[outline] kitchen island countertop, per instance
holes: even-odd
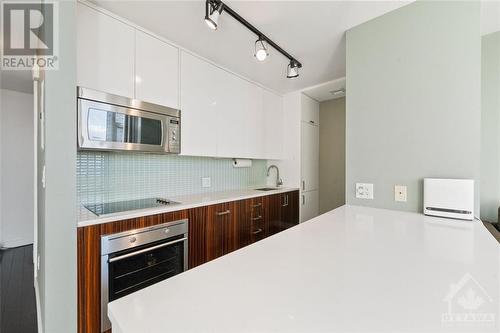
[[[108,311],[113,327],[113,333],[216,332],[441,332],[453,331],[499,332],[500,246],[480,221],[461,221],[429,217],[421,214],[353,206],[343,206],[297,226],[110,303]]]

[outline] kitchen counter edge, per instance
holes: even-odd
[[[267,191],[259,191],[255,189],[251,189],[233,190],[217,192],[172,197],[167,199],[174,201],[180,202],[180,204],[171,206],[159,207],[109,214],[101,216],[97,216],[82,205],[79,206],[77,214],[77,228],[135,218],[166,213],[206,206],[217,204],[254,198],[289,192],[298,191],[300,188],[292,188],[284,187],[275,190]]]

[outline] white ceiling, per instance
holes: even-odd
[[[319,102],[321,102],[333,99],[345,97],[346,91],[345,92],[346,86],[346,79],[344,78],[334,80],[330,81],[311,87],[305,89],[302,92],[312,98]],[[343,93],[339,93],[340,90],[343,90]],[[333,92],[337,92],[334,95]]]
[[[271,48],[271,57],[265,63],[259,63],[253,58],[255,36],[226,14],[221,17],[219,30],[215,32],[208,29],[203,21],[204,11],[204,1],[140,1],[94,0],[97,4],[146,28],[231,70],[263,85],[282,93],[315,86],[318,100],[327,97],[330,82],[345,76],[345,30],[404,5],[412,1],[233,1],[225,1],[236,11],[302,62],[304,67],[300,72],[299,78],[291,80],[285,78],[286,59]],[[486,34],[500,30],[500,0],[482,1],[481,20],[481,33]],[[0,88],[28,92],[32,91],[31,71],[1,71]]]
[[[299,78],[289,80],[285,76],[287,59],[272,49],[270,58],[263,63],[258,63],[253,56],[256,36],[228,15],[223,13],[219,20],[219,30],[211,31],[204,22],[204,1],[117,1],[95,0],[97,4],[163,37],[235,72],[261,84],[282,93],[293,91],[345,76],[345,30],[409,3],[406,1],[226,1],[227,4],[297,59],[303,64]]]

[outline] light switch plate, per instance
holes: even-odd
[[[394,190],[394,197],[396,202],[407,202],[407,186],[401,185],[395,185]]]
[[[356,198],[373,200],[374,196],[374,188],[373,184],[369,183],[356,183]]]
[[[202,180],[202,187],[205,188],[211,187],[211,178],[209,177],[203,177]]]

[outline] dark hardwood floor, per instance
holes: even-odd
[[[37,333],[36,307],[34,285],[34,269],[32,260],[33,256],[33,246],[30,245],[11,249],[0,250],[0,333]]]

